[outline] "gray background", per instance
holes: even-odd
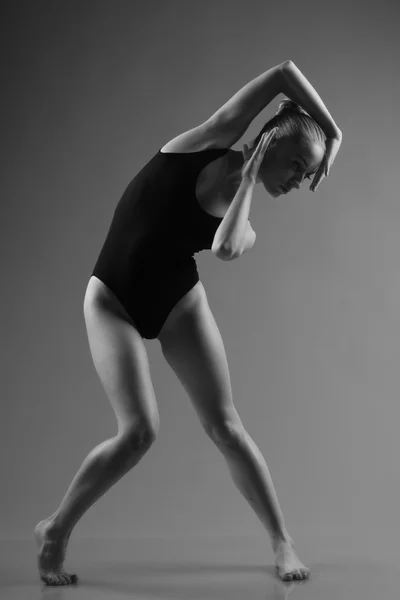
[[[55,1],[3,3],[1,266],[2,408],[0,422],[1,538],[27,538],[38,521],[54,512],[86,454],[97,444],[116,433],[116,420],[92,364],[83,317],[83,295],[119,198],[131,178],[169,139],[203,122],[247,82],[281,61],[291,58],[318,91],[345,136],[330,176],[313,195],[305,184],[300,191],[274,200],[257,185],[249,217],[258,236],[254,248],[238,260],[226,264],[207,252],[196,255],[200,274],[226,347],[236,409],[268,463],[291,537],[311,529],[317,532],[350,530],[372,542],[380,533],[393,536],[398,529],[399,476],[400,258],[400,211],[397,180],[399,161],[398,9],[395,2],[295,3],[226,1],[66,2]],[[267,537],[262,525],[234,485],[223,457],[204,434],[184,389],[163,358],[158,341],[146,342],[161,419],[159,437],[143,460],[88,511],[74,530],[74,537],[245,535]],[[254,137],[276,110],[280,95],[256,119],[235,149]]]

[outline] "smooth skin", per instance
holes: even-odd
[[[306,140],[295,142],[289,138],[275,139],[271,132],[264,134],[258,145],[261,149],[262,159],[255,180],[257,184],[261,182],[269,195],[275,198],[288,193],[294,189],[298,190],[303,183],[318,174],[320,167],[325,164],[326,155],[324,150],[320,144]],[[226,193],[232,195],[232,184],[239,186],[243,173],[244,168],[255,152],[256,148],[255,139],[248,145],[244,144],[242,151],[231,151],[226,158],[226,169],[224,181],[221,187],[222,194],[225,188]],[[313,181],[312,188],[314,192],[318,187],[321,179]],[[262,151],[263,144],[266,148]]]
[[[95,447],[85,459],[70,485],[56,512],[35,527],[35,536],[38,547],[38,565],[41,580],[48,585],[64,585],[78,582],[77,575],[67,573],[63,568],[68,542],[73,529],[81,517],[103,494],[143,458],[155,440],[160,426],[160,417],[151,378],[147,353],[144,342],[131,319],[112,292],[98,279],[92,275],[87,288],[84,303],[84,315],[90,348],[95,368],[116,416],[118,433]],[[270,537],[278,576],[283,580],[308,578],[310,571],[298,558],[294,550],[294,543],[287,531],[268,467],[260,451],[246,430],[234,406],[227,358],[222,337],[210,308],[203,284],[200,280],[177,304],[168,317],[159,336],[163,355],[186,390],[205,432],[225,458],[234,483],[256,513]]]
[[[78,582],[77,574],[67,574],[63,567],[68,542],[73,529],[84,513],[112,486],[134,467],[145,455],[155,440],[160,426],[160,419],[144,342],[131,319],[113,293],[94,275],[89,281],[84,302],[84,314],[89,344],[95,368],[116,416],[118,431],[116,435],[95,447],[85,459],[70,485],[57,511],[36,525],[35,536],[38,547],[38,565],[41,580],[48,585],[64,585]],[[204,430],[224,457],[234,483],[256,513],[270,537],[278,576],[283,580],[308,578],[310,571],[298,558],[294,548],[294,543],[287,530],[268,467],[259,449],[246,430],[234,406],[227,358],[222,337],[210,308],[204,287],[200,281],[177,304],[168,317],[159,336],[163,355],[187,392]],[[281,181],[299,184],[304,170],[300,167],[291,167],[291,156],[298,148],[289,143],[281,146],[276,153],[275,164],[281,165],[276,176],[264,159],[259,169],[259,178],[272,194]],[[239,160],[229,174],[235,178],[246,163],[244,155],[237,153]],[[307,155],[312,169],[319,156],[317,150],[310,149]]]
[[[97,277],[91,276],[84,299],[84,316],[90,349],[96,371],[116,416],[117,433],[94,448],[84,460],[55,513],[37,524],[34,533],[38,548],[38,565],[41,580],[48,585],[63,585],[78,582],[77,575],[68,574],[63,568],[67,545],[73,529],[85,512],[113,485],[142,459],[156,439],[160,424],[159,412],[151,379],[146,347],[132,320],[114,294]],[[158,337],[164,357],[186,390],[205,432],[225,459],[234,483],[256,513],[270,537],[278,576],[284,580],[308,578],[309,569],[300,562],[294,550],[294,543],[287,530],[268,468],[262,455],[246,430],[234,406],[228,364],[222,337],[210,308],[204,287],[200,280],[176,305],[169,315]],[[257,176],[271,195],[280,195],[279,186],[286,185],[298,188],[305,176],[319,165],[320,176],[328,174],[329,154],[323,158],[315,145],[294,145],[289,141],[280,140],[266,152]],[[248,125],[246,121],[237,128],[221,126],[212,119],[181,136],[175,151],[192,152],[196,142],[209,143],[210,147],[231,147]],[[240,98],[245,118],[250,114],[251,105],[247,103],[247,94],[258,94],[265,99],[267,87],[273,96],[280,91],[282,69],[278,66],[256,80],[256,87],[247,85]],[[235,181],[255,147],[253,143],[243,152],[230,152],[225,165],[228,180]],[[295,155],[299,151],[306,160],[307,167],[300,161],[295,165]],[[339,147],[331,145],[332,157]]]

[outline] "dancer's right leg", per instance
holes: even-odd
[[[159,413],[151,380],[147,355],[143,340],[126,312],[112,293],[97,278],[91,277],[85,298],[84,312],[90,348],[95,367],[116,415],[118,432],[116,436],[103,442],[94,448],[85,459],[70,485],[56,512],[35,527],[35,536],[39,549],[38,561],[41,580],[50,585],[59,585],[76,582],[76,576],[68,575],[62,568],[67,544],[73,528],[87,509],[140,460],[154,441],[159,428]]]

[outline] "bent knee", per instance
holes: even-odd
[[[120,438],[124,443],[129,451],[148,448],[154,443],[157,437],[160,425],[158,420],[157,422],[148,423],[126,427],[118,434]]]
[[[218,445],[233,447],[239,446],[242,442],[246,433],[242,423],[240,422],[228,422],[207,424],[205,428],[210,438]]]

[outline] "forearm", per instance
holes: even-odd
[[[319,125],[323,130],[327,137],[341,137],[341,132],[318,93],[297,67],[292,61],[287,61],[282,68],[283,78],[283,87],[282,92],[289,98],[302,106]]]
[[[248,178],[243,178],[239,187],[224,217],[215,234],[213,244],[213,251],[223,248],[226,253],[232,256],[242,253],[245,243],[247,225],[255,182]]]

